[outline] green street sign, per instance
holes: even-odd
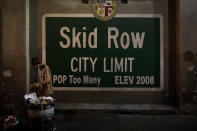
[[[146,90],[162,90],[163,86],[163,17],[159,15],[144,15],[118,14],[116,17],[109,21],[100,21],[98,20],[90,14],[47,14],[43,16],[42,30],[43,46],[42,52],[43,62],[47,64],[51,68],[53,85],[55,88],[70,89],[76,88],[91,89],[132,90],[137,90],[141,91]]]

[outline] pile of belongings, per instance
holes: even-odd
[[[5,120],[6,126],[8,127],[12,127],[18,124],[19,123],[16,117],[14,116],[8,116]]]
[[[54,107],[54,99],[52,97],[48,96],[49,97],[44,96],[40,97],[37,97],[36,93],[30,93],[32,94],[27,94],[23,97],[25,97],[25,102],[28,107],[28,108],[32,109],[36,109],[43,110],[48,109],[52,107]]]

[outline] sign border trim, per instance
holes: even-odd
[[[164,20],[162,15],[160,14],[116,14],[114,18],[130,18],[134,17],[139,18],[152,18],[152,17],[156,18],[160,18],[160,87],[158,88],[154,88],[146,87],[142,88],[132,87],[134,88],[126,87],[122,88],[122,87],[100,87],[101,88],[95,87],[53,87],[53,90],[56,91],[162,91],[164,88]],[[46,31],[45,33],[46,28],[45,21],[47,17],[72,17],[76,18],[81,17],[81,18],[86,17],[94,18],[95,16],[92,14],[44,14],[42,17],[42,63],[46,64]]]

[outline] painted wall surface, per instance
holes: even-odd
[[[12,0],[11,2],[8,0],[0,0],[1,15],[0,22],[1,23],[0,28],[1,32],[0,35],[2,35],[0,41],[0,45],[1,75],[0,92],[1,108],[2,110],[7,112],[11,111],[16,112],[23,109],[21,107],[24,103],[23,97],[25,92],[26,73],[25,56],[26,56],[25,51],[25,0]]]
[[[21,109],[21,107],[24,103],[23,95],[25,94],[26,84],[26,63],[25,58],[26,54],[25,47],[25,0],[12,0],[12,2],[5,0],[0,0],[0,69],[1,73],[0,78],[0,88],[1,110],[7,111],[11,110],[16,112]],[[196,43],[197,39],[196,35],[197,31],[196,25],[197,21],[197,0],[180,0],[180,49],[179,47],[180,55],[180,73],[181,99],[181,103],[190,103],[190,108],[187,106],[182,106],[184,108],[195,110],[196,108],[196,97],[195,93],[196,89],[196,77],[194,76],[194,72],[187,70],[188,65],[197,65],[197,56],[196,58],[197,48]],[[80,0],[35,0],[30,2],[30,57],[38,55],[41,57],[42,47],[41,49],[42,41],[42,16],[47,13],[91,13],[87,4],[82,4]],[[56,91],[55,96],[58,101],[75,102],[87,102],[92,103],[96,102],[105,103],[163,103],[163,92],[117,92],[99,91],[95,92],[89,91]],[[129,0],[128,4],[120,4],[119,13],[134,14],[162,14],[164,17],[164,68],[164,84],[165,92],[168,92],[168,59],[169,55],[168,48],[168,0]],[[188,61],[183,58],[186,51],[192,51],[195,57],[192,61]],[[31,78],[33,77],[33,73],[31,73]]]
[[[124,4],[120,3],[118,13],[123,14],[159,14],[163,15],[164,19],[164,76],[164,91],[152,92],[130,92],[122,91],[124,92],[118,91],[114,92],[106,91],[55,91],[55,96],[58,101],[77,102],[77,103],[84,102],[90,102],[113,103],[163,103],[164,95],[169,93],[168,92],[168,36],[168,0],[128,0],[128,4]],[[84,4],[79,0],[41,0],[37,1],[34,1],[31,9],[30,7],[30,18],[32,17],[36,19],[37,23],[30,24],[30,27],[34,27],[34,33],[37,36],[31,36],[30,40],[37,41],[38,50],[36,49],[31,49],[38,53],[38,55],[41,59],[42,53],[42,16],[48,13],[57,14],[80,13],[92,13],[89,8],[89,4]],[[30,56],[34,56],[31,53]],[[143,97],[138,98],[142,95]],[[37,17],[34,16],[37,15]],[[32,80],[32,75],[31,78]]]
[[[197,21],[197,14],[196,16],[197,8],[197,1],[195,0],[189,0],[191,1],[184,0],[180,0],[180,75],[181,95],[181,103],[183,110],[185,110],[189,112],[193,110],[197,110],[196,104],[195,104],[197,100],[197,76],[195,73],[197,69],[197,45],[196,43],[197,39],[196,35],[197,33],[197,29],[196,25]],[[188,51],[193,53],[193,59],[187,59],[183,58]],[[188,71],[188,67],[196,67],[193,69],[189,69]]]

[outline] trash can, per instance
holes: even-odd
[[[27,115],[29,128],[34,131],[53,131],[54,123],[55,108],[55,104],[53,98],[51,97],[45,97],[45,96],[37,98],[36,94],[34,93],[30,93],[32,94],[26,94],[25,97],[26,103],[25,101],[26,109],[26,113]]]
[[[27,109],[27,114],[29,122],[30,128],[37,131],[53,131],[54,119],[54,113],[55,109],[54,106],[51,106],[47,108],[45,106],[47,105],[38,105],[37,107],[33,107],[33,109],[30,105]]]

